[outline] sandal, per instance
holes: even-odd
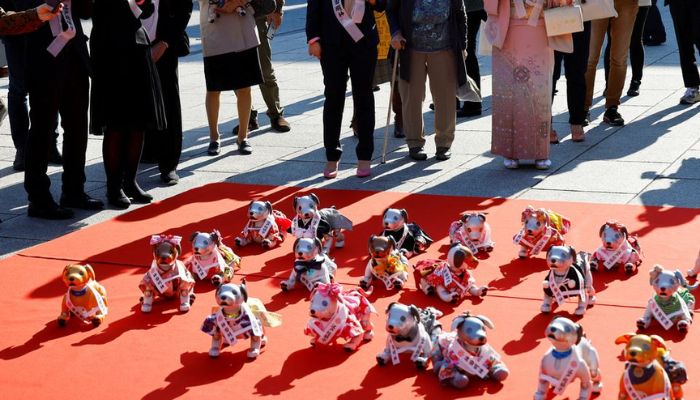
[[[333,179],[337,177],[338,171],[338,166],[339,162],[328,161],[326,166],[323,171],[323,174],[324,178],[329,179]]]
[[[516,159],[504,158],[504,164],[505,168],[510,169],[515,169],[519,168],[519,161]]]
[[[575,142],[581,142],[585,141],[586,135],[583,129],[583,125],[573,125],[572,123],[571,127],[571,131],[572,141]]]
[[[371,162],[362,160],[357,162],[359,163],[358,164],[356,172],[356,176],[359,178],[363,178],[371,176]]]
[[[540,160],[535,160],[535,168],[539,170],[548,170],[551,166],[551,161],[548,159],[538,159]]]
[[[557,132],[552,128],[550,131],[550,135],[549,140],[550,144],[558,144],[560,143]]]

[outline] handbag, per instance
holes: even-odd
[[[585,0],[585,3],[581,3],[581,7],[584,21],[588,21],[600,19],[617,18],[618,14],[614,6],[614,0]]]
[[[549,8],[544,11],[544,17],[547,34],[547,36],[556,36],[584,31],[581,6],[577,5],[572,6],[568,6]]]

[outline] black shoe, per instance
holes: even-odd
[[[628,87],[627,95],[631,97],[639,96],[640,93],[639,88],[640,90],[641,81],[635,80],[631,80],[629,88]]]
[[[162,182],[169,186],[173,186],[178,184],[179,182],[179,177],[175,171],[172,171],[168,173],[161,173],[161,174],[160,178]]]
[[[104,207],[104,203],[100,200],[93,198],[86,193],[82,193],[75,195],[67,195],[63,193],[60,199],[60,206],[64,208],[74,208],[86,210],[102,210]]]
[[[142,204],[148,204],[152,202],[153,196],[149,194],[144,191],[134,182],[131,186],[125,186],[123,190],[124,194],[130,198],[133,203]]]
[[[436,151],[436,159],[440,161],[445,161],[450,159],[452,154],[451,155],[450,148],[446,147],[438,147]]]
[[[591,116],[590,111],[587,111],[585,115],[584,119],[582,123],[583,128],[584,127],[588,126],[591,122]]]
[[[617,106],[613,106],[606,109],[604,116],[604,122],[612,126],[624,126],[625,122],[621,115],[619,114]]]
[[[270,122],[271,126],[272,129],[278,132],[288,132],[292,129],[289,123],[284,117],[280,115],[279,117],[274,118],[270,118]]]
[[[414,148],[409,148],[409,157],[417,161],[423,161],[427,160],[427,155],[424,150],[423,147],[412,147]]]
[[[435,110],[435,106],[434,103],[430,103],[429,105],[429,109],[433,111]]]
[[[403,129],[402,125],[394,123],[394,137],[397,138],[405,138],[405,134],[403,133]]]
[[[243,140],[242,142],[238,143],[238,149],[240,153],[244,155],[251,155],[253,150],[252,147],[247,140]]]
[[[57,165],[62,165],[63,160],[60,152],[57,146],[58,145],[54,146],[53,146],[49,156],[49,163]]]
[[[40,205],[36,204],[30,202],[28,206],[27,213],[29,217],[45,219],[50,220],[62,220],[69,219],[73,218],[74,214],[72,210],[61,207],[52,201],[52,202],[45,204]]]
[[[482,110],[481,103],[477,102],[472,102],[466,101],[461,108],[457,111],[456,116],[457,118],[461,118],[478,116],[482,114]]]
[[[220,154],[220,143],[217,141],[210,142],[210,143],[207,151],[208,155],[214,156]]]
[[[126,209],[130,207],[131,202],[124,192],[123,190],[119,190],[119,192],[115,194],[107,192],[107,196],[108,204],[118,209]]]
[[[16,151],[15,158],[13,162],[13,169],[16,171],[24,171],[25,169],[25,154],[23,149],[17,149]]]

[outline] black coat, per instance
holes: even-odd
[[[156,41],[162,41],[167,43],[169,48],[165,51],[172,51],[176,56],[181,57],[188,55],[190,52],[190,47],[189,38],[186,32],[186,29],[192,13],[193,7],[193,0],[160,0],[159,6],[157,30],[156,35]]]
[[[467,82],[466,64],[462,53],[467,47],[467,20],[463,0],[451,0],[451,11],[448,18],[451,49],[454,55],[456,71],[457,71],[457,81],[460,86]],[[387,16],[392,36],[400,31],[406,40],[406,49],[410,50],[412,47],[411,40],[413,25],[412,21],[414,8],[414,0],[388,0],[387,9]],[[400,63],[399,75],[402,80],[409,81],[410,73],[410,52],[405,50],[400,52],[399,64]]]
[[[308,0],[306,26],[307,41],[320,36],[320,43],[323,45],[338,45],[344,41],[348,40],[352,40],[349,35],[338,21],[333,9],[331,0]],[[368,40],[368,45],[376,46],[379,42],[373,11],[383,12],[386,7],[386,0],[376,0],[376,4],[372,6],[368,3],[366,4],[365,11],[362,21],[358,26],[364,35],[364,39]]]

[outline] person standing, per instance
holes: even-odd
[[[591,25],[590,20],[584,23],[584,30],[580,32],[576,32],[572,34],[573,44],[573,53],[567,53],[555,51],[552,98],[554,96],[557,82],[561,75],[561,66],[563,61],[567,88],[566,92],[569,117],[569,121],[572,141],[577,142],[581,142],[585,140],[585,136],[584,129],[586,113],[584,107],[586,92],[586,82],[585,77],[589,52]],[[556,132],[552,129],[553,134],[549,141],[552,143],[558,143],[558,138],[556,138]]]
[[[593,20],[591,24],[591,30],[590,49],[586,75],[586,97],[585,108],[587,112],[587,121],[590,121],[589,111],[592,103],[596,71],[606,33],[610,30],[610,71],[608,75],[608,82],[605,105],[604,122],[613,126],[623,126],[625,122],[618,110],[622,93],[625,83],[627,67],[627,61],[632,34],[639,7],[638,0],[615,0],[614,5],[619,17],[614,18]]]
[[[666,31],[657,4],[658,0],[652,0],[652,4],[649,10],[643,34],[643,44],[649,46],[658,46],[666,42]]]
[[[557,36],[558,42],[567,43],[560,48],[548,37],[540,8],[524,0],[485,0],[484,4],[488,17],[485,33],[493,48],[492,143],[491,153],[504,157],[504,166],[509,169],[518,168],[522,159],[535,160],[535,169],[548,169],[551,165],[549,158],[551,126],[552,75],[554,59],[553,50],[562,50],[572,44],[571,34]]]
[[[144,141],[144,134],[147,129],[166,130],[166,117],[158,74],[152,55],[148,34],[141,22],[155,11],[153,1],[145,0],[139,3],[114,0],[94,0],[93,29],[89,40],[93,64],[93,83],[91,101],[91,121],[93,131],[104,133],[103,156],[107,182],[107,198],[109,204],[119,209],[128,208],[132,202],[144,204],[152,202],[153,197],[141,189],[136,179]]]
[[[645,56],[643,40],[643,36],[648,13],[651,7],[651,0],[639,0],[639,6],[632,33],[629,48],[629,55],[632,73],[632,77],[630,83],[627,93],[628,96],[633,97],[638,96],[643,74],[644,60]],[[610,69],[610,31],[608,31],[608,39],[604,54],[604,62],[606,86]]]
[[[247,139],[248,127],[252,104],[251,92],[250,88],[263,82],[258,53],[260,41],[255,23],[255,14],[259,17],[269,14],[275,7],[275,0],[227,0],[222,7],[205,0],[200,0],[200,26],[202,30],[202,43],[204,58],[204,72],[207,91],[205,103],[210,133],[209,155],[218,155],[220,151],[220,135],[218,125],[221,91],[234,91],[237,99],[237,107],[239,126],[237,133],[238,152],[248,156],[253,150]]]
[[[373,137],[375,122],[374,94],[372,84],[377,57],[378,36],[373,11],[382,11],[386,8],[385,0],[309,0],[307,7],[306,32],[309,54],[320,60],[324,79],[323,137],[327,161],[323,174],[325,178],[331,179],[337,177],[339,161],[343,151],[340,142],[340,134],[349,70],[352,87],[352,93],[358,142],[355,150],[358,161],[356,173],[357,177],[367,177],[371,175],[371,161],[374,148]]]
[[[426,160],[422,107],[425,96],[426,77],[430,77],[430,84],[435,110],[435,127],[436,159],[440,161],[447,160],[451,157],[451,146],[454,139],[456,120],[455,100],[458,87],[467,83],[467,75],[465,61],[465,53],[467,46],[467,23],[463,0],[408,0],[399,2],[391,1],[387,12],[392,34],[392,47],[397,50],[403,49],[399,54],[399,87],[403,104],[404,130],[409,151],[409,157],[417,161]]]
[[[694,104],[700,101],[700,75],[698,72],[695,56],[695,50],[700,51],[700,2],[696,0],[666,0],[664,4],[669,6],[671,15],[673,21],[680,58],[680,63],[684,84],[686,91],[680,100],[680,104]]]
[[[189,38],[186,31],[192,12],[193,4],[191,0],[154,0],[155,12],[147,19],[143,21],[151,46],[151,52],[157,68],[161,86],[167,122],[166,129],[158,131],[148,130],[145,135],[144,154],[148,153],[157,160],[160,174],[161,181],[167,185],[175,185],[180,181],[176,171],[182,151],[183,130],[182,125],[182,114],[179,90],[178,67],[178,58],[186,56],[190,53]]]
[[[16,171],[25,171],[25,150],[29,127],[29,111],[27,105],[26,62],[26,43],[27,39],[25,35],[7,35],[2,38],[4,44],[9,72],[8,97],[6,111],[9,117],[10,130],[15,150],[15,156],[12,168]],[[39,0],[0,0],[0,6],[6,11],[18,12],[30,9],[41,4]],[[49,164],[62,165],[62,156],[57,145],[58,134],[56,130],[58,123],[58,114],[55,115],[53,144],[50,149]]]
[[[71,0],[65,2],[59,17],[55,18],[35,32],[27,36],[26,62],[26,79],[30,110],[30,124],[25,153],[25,178],[24,185],[28,195],[28,216],[49,219],[67,219],[73,216],[72,208],[95,210],[104,208],[102,202],[84,193],[85,173],[85,156],[87,147],[90,62],[86,43],[87,39],[83,32],[80,20],[89,18],[92,14],[92,0]],[[50,191],[50,180],[46,173],[55,131],[56,114],[60,114],[64,137],[63,144],[64,155],[60,207],[54,200]]]

